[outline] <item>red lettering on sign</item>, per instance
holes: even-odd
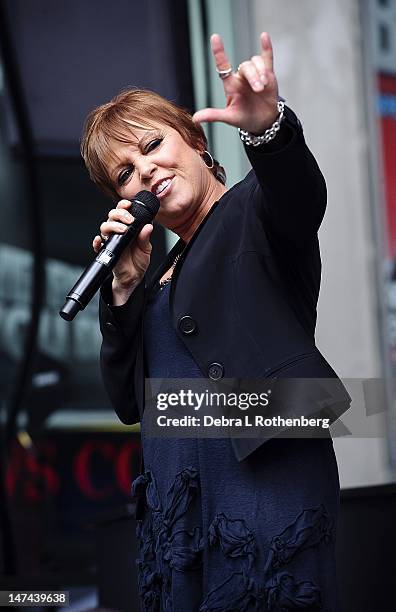
[[[56,446],[52,443],[48,442],[37,447],[35,446],[26,449],[15,443],[12,448],[10,460],[7,467],[6,478],[6,486],[9,497],[14,496],[18,493],[23,495],[23,499],[36,503],[46,498],[49,494],[53,495],[58,492],[60,485],[59,478],[51,463],[54,463],[54,459],[56,455]]]
[[[115,475],[120,488],[127,497],[130,497],[131,493],[131,483],[133,479],[132,474],[132,457],[135,453],[139,453],[140,443],[138,440],[131,440],[124,443],[119,452],[115,467]]]

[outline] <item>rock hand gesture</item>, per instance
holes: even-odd
[[[221,37],[217,34],[211,35],[211,48],[216,64],[216,69],[223,82],[226,104],[225,109],[207,108],[197,111],[192,118],[197,122],[210,122],[219,121],[258,135],[264,133],[275,121],[279,113],[277,108],[278,96],[278,85],[273,69],[273,53],[271,41],[268,33],[264,32],[261,35],[261,54],[241,63],[235,73],[227,57]]]

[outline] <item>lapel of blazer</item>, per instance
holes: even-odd
[[[217,206],[220,201],[215,201],[211,207],[203,220],[191,238],[187,245],[186,244],[183,239],[179,238],[179,239],[170,251],[163,262],[159,265],[149,280],[146,286],[146,299],[149,297],[154,287],[165,271],[169,269],[177,255],[184,251],[183,255],[183,259],[192,246],[203,227]],[[171,296],[170,303],[172,303],[173,292],[172,289],[174,288],[178,270],[177,265],[173,274],[173,279],[171,287]]]

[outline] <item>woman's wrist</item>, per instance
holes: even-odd
[[[285,104],[283,99],[279,99],[277,105],[277,114],[273,116],[273,120],[270,125],[266,124],[259,133],[255,131],[250,131],[238,128],[239,135],[243,143],[249,146],[257,147],[268,143],[275,138],[281,127],[284,117]]]

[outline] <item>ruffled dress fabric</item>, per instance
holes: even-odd
[[[257,611],[282,612],[293,610],[339,612],[335,560],[335,539],[339,506],[339,479],[332,439],[270,439],[242,462],[237,462],[229,439],[154,439],[146,436],[143,417],[142,428],[142,445],[145,470],[133,483],[132,491],[144,508],[142,518],[137,521],[139,556],[137,562],[141,608],[144,612],[246,612]],[[202,373],[172,327],[169,310],[169,283],[156,294],[147,307],[144,324],[146,360],[149,377],[191,378],[202,377]]]

